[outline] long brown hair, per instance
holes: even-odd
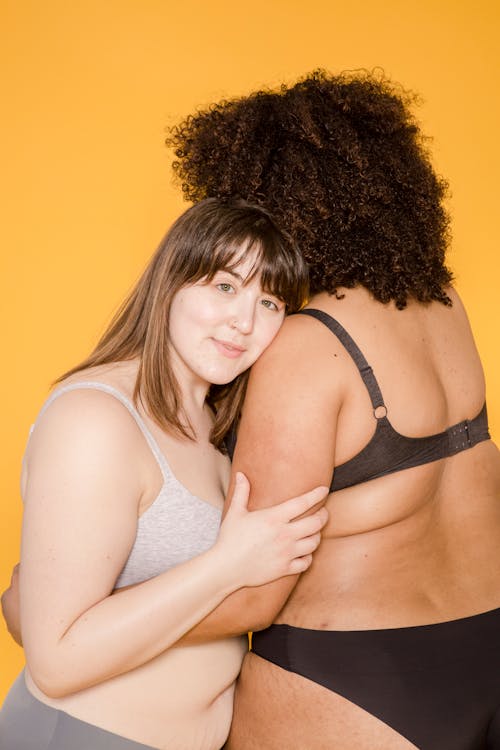
[[[295,312],[304,304],[308,292],[307,268],[301,254],[288,236],[278,228],[270,214],[262,208],[240,200],[222,201],[210,198],[199,202],[183,213],[170,228],[135,286],[116,313],[94,350],[84,361],[64,374],[58,381],[84,369],[110,363],[138,358],[139,366],[133,394],[134,403],[141,402],[150,416],[165,431],[190,439],[195,436],[182,405],[179,385],[173,370],[170,352],[169,321],[170,308],[174,295],[183,287],[203,280],[210,281],[219,270],[232,268],[240,261],[243,253],[256,251],[255,273],[260,273],[263,289],[285,301],[288,312]],[[238,419],[247,381],[247,371],[227,385],[211,387],[208,399],[216,414],[211,436],[211,443],[222,450],[225,435]]]

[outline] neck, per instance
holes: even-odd
[[[193,417],[204,410],[206,398],[211,384],[197,376],[176,356],[175,352],[172,352],[172,359],[171,364],[180,390],[181,402],[185,411],[188,416],[193,415]]]

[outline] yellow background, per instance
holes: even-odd
[[[496,0],[343,1],[331,0],[255,0],[241,4],[231,0],[71,0],[3,0],[0,4],[1,135],[2,209],[2,385],[1,389],[0,588],[8,586],[11,566],[17,561],[21,514],[18,479],[25,436],[52,379],[85,355],[174,216],[184,207],[179,190],[170,182],[170,156],[163,144],[165,126],[210,101],[246,92],[262,84],[275,85],[321,65],[337,73],[342,69],[383,67],[393,78],[422,93],[425,102],[418,113],[426,132],[434,136],[432,147],[436,166],[451,181],[454,240],[449,258],[468,309],[485,366],[492,433],[500,436],[500,362],[497,350],[499,261],[496,254],[499,216],[497,183],[500,172],[499,60],[497,51],[500,13]],[[13,644],[0,624],[0,701],[22,663],[22,651]]]

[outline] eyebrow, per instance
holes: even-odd
[[[236,271],[241,263],[241,258],[239,258],[235,264],[219,268],[216,273],[220,272],[224,272],[230,274],[234,278],[244,285],[253,279],[257,275],[261,273],[261,271],[258,266],[258,263],[255,263],[250,270],[250,272],[244,277]]]
[[[235,271],[228,268],[220,268],[219,271],[220,272],[228,273],[229,274],[238,280],[242,283],[246,280],[240,275],[240,274]]]

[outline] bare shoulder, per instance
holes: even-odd
[[[345,353],[339,341],[324,324],[306,315],[297,314],[287,317],[277,336],[252,368],[252,380],[263,378],[277,380],[286,379],[287,383],[307,384],[316,388],[324,384],[331,393],[332,376],[339,385],[342,379],[342,364]]]
[[[456,316],[467,318],[467,313],[463,302],[456,288],[452,286],[448,286],[445,290],[452,303],[451,309],[452,309]]]
[[[58,394],[42,410],[34,426],[25,457],[26,467],[28,475],[35,465],[47,461],[49,466],[60,461],[68,461],[72,464],[79,463],[99,462],[99,465],[121,466],[123,471],[127,472],[127,460],[131,457],[140,455],[141,448],[145,442],[136,422],[124,404],[111,394],[93,388],[79,388]]]
[[[456,289],[456,288],[450,286],[445,290],[452,303],[451,307],[446,308],[452,315],[457,325],[461,325],[471,334],[471,324],[469,318],[469,313],[464,302]]]
[[[475,349],[474,336],[471,323],[468,312],[458,292],[455,288],[450,286],[445,289],[452,303],[451,307],[445,308],[445,314],[448,316],[447,321],[443,321],[445,326],[454,331],[457,338],[466,342],[468,342],[473,351]],[[442,308],[441,304],[439,307]]]
[[[47,405],[43,407],[34,427],[34,436],[43,431],[55,430],[59,428],[74,430],[75,434],[81,430],[99,432],[103,430],[107,432],[121,429],[132,426],[135,422],[127,408],[117,397],[98,388],[82,387],[58,394],[57,388],[49,398]]]

